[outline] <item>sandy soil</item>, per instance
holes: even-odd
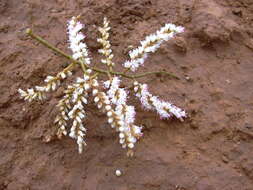
[[[253,74],[253,0],[93,0],[0,0],[0,189],[13,190],[42,190],[46,189],[65,190],[223,190],[253,190]],[[175,120],[161,121],[155,113],[143,111],[136,99],[132,98],[130,102],[137,106],[138,116],[137,123],[145,126],[145,135],[136,148],[135,157],[129,159],[119,145],[115,132],[111,130],[102,114],[98,112],[92,104],[87,107],[89,118],[87,122],[88,130],[87,147],[83,155],[78,155],[76,144],[72,139],[55,140],[48,143],[44,142],[45,137],[54,133],[53,121],[56,114],[55,106],[62,93],[62,89],[51,95],[46,102],[28,104],[19,99],[17,88],[27,88],[41,83],[48,74],[55,74],[67,65],[68,61],[56,55],[24,34],[26,27],[32,27],[34,31],[65,51],[70,52],[67,48],[66,22],[71,16],[82,14],[82,22],[87,24],[87,39],[94,61],[98,60],[97,52],[98,45],[96,41],[97,33],[96,26],[102,22],[103,16],[108,16],[112,25],[112,43],[116,62],[121,64],[127,57],[126,52],[129,45],[136,45],[146,35],[155,31],[167,21],[186,26],[186,32],[175,40],[163,45],[159,51],[150,57],[141,71],[164,69],[176,73],[182,80],[172,80],[168,77],[154,76],[141,80],[149,84],[153,93],[186,109],[190,117],[183,123]],[[116,177],[114,171],[119,168],[123,171],[122,177]]]

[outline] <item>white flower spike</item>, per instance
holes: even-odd
[[[68,23],[68,32],[69,36],[70,48],[72,50],[74,59],[83,61],[84,63],[85,64],[89,65],[90,63],[90,59],[88,55],[87,45],[82,41],[86,38],[85,37],[81,31],[84,27],[84,25],[79,22],[77,17],[72,17],[72,18]]]
[[[169,40],[173,38],[176,34],[184,32],[184,28],[183,27],[174,25],[175,24],[168,23],[163,27],[155,33],[150,35],[145,38],[145,40],[141,41],[141,45],[135,49],[130,51],[129,54],[130,60],[126,61],[123,65],[124,67],[128,68],[133,71],[133,72],[137,70],[140,65],[144,66],[144,63],[148,56],[148,53],[153,53],[159,48],[162,43]]]

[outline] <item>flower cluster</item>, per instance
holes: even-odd
[[[43,86],[35,86],[35,88],[32,88],[28,89],[25,91],[21,89],[17,89],[20,94],[23,99],[24,97],[24,100],[28,100],[30,102],[34,100],[42,100],[46,99],[46,97],[45,93],[47,92],[54,91],[60,86],[61,82],[61,80],[65,79],[67,76],[71,76],[73,72],[65,70],[61,72],[56,76],[47,76],[45,80],[44,81],[46,84]]]
[[[127,104],[129,90],[133,90],[136,96],[140,101],[144,109],[156,111],[162,118],[169,118],[173,116],[183,121],[186,116],[186,112],[172,104],[161,100],[149,92],[146,84],[142,84],[134,80],[132,81],[134,87],[126,89],[121,87],[122,79],[129,70],[135,71],[141,65],[142,65],[150,52],[155,52],[162,42],[172,39],[175,34],[183,32],[183,27],[178,27],[172,24],[167,24],[154,34],[147,36],[145,40],[141,42],[141,46],[129,52],[130,60],[125,62],[124,66],[128,69],[119,76],[119,72],[113,72],[113,56],[109,39],[109,31],[110,29],[108,20],[104,18],[103,26],[98,29],[102,36],[96,40],[103,46],[99,51],[104,57],[100,62],[107,65],[108,70],[101,72],[107,74],[109,79],[104,82],[100,85],[98,79],[101,69],[89,66],[90,62],[87,46],[83,41],[85,38],[81,31],[85,26],[78,21],[78,17],[73,17],[68,23],[68,29],[70,48],[73,53],[71,60],[82,68],[83,73],[83,77],[77,77],[73,84],[67,86],[67,88],[64,92],[64,96],[60,99],[57,105],[59,112],[55,119],[55,123],[58,127],[57,133],[58,139],[68,135],[68,136],[76,140],[79,153],[82,153],[85,145],[86,145],[85,138],[87,130],[85,124],[86,114],[85,107],[88,102],[88,97],[91,96],[97,108],[106,114],[108,123],[119,135],[119,142],[122,147],[128,150],[127,153],[129,156],[133,156],[133,149],[136,143],[143,135],[141,126],[135,124],[135,115],[136,117],[135,106]],[[48,76],[45,80],[45,85],[31,88],[26,91],[20,89],[18,90],[22,98],[29,101],[45,99],[45,93],[55,91],[61,85],[61,81],[72,74],[70,70],[74,69],[70,65],[55,76]],[[136,77],[127,77],[134,79]]]
[[[108,96],[111,100],[113,104],[118,105],[125,104],[127,100],[127,93],[125,89],[119,87],[121,82],[119,78],[117,77],[113,77],[113,79],[111,81],[109,80],[104,83],[106,88],[108,88],[107,94]]]
[[[99,49],[98,52],[106,57],[104,58],[106,59],[101,59],[101,63],[105,64],[110,67],[114,66],[114,62],[112,60],[114,55],[112,53],[110,42],[108,39],[109,39],[109,29],[110,31],[109,23],[106,17],[105,16],[103,23],[103,27],[99,27],[99,29],[98,29],[101,34],[101,38],[98,38],[97,41],[102,45],[102,49]]]
[[[132,150],[130,150],[134,148],[134,145],[137,141],[142,135],[141,131],[141,127],[139,127],[133,124],[135,112],[130,105],[128,109],[128,105],[121,105],[117,106],[116,110],[114,110],[112,104],[111,106],[110,98],[104,92],[100,92],[96,89],[93,90],[94,101],[97,105],[97,107],[105,112],[108,118],[108,122],[111,126],[111,127],[116,129],[117,132],[119,132],[119,139],[120,137],[119,143],[123,146],[121,147],[130,149],[127,154],[131,155],[132,154]]]
[[[90,59],[88,55],[87,45],[83,41],[85,37],[81,31],[84,27],[85,26],[78,21],[78,17],[72,17],[72,18],[68,23],[68,32],[69,36],[70,48],[72,50],[73,54],[73,58],[77,60],[81,60],[85,63],[83,64],[90,64]]]
[[[66,129],[69,118],[68,114],[71,108],[71,100],[74,89],[75,90],[72,86],[68,86],[67,90],[65,90],[65,94],[63,98],[61,99],[57,105],[57,106],[59,109],[59,113],[56,117],[55,122],[58,126],[58,128],[57,135],[60,140],[62,137],[62,135],[67,135],[67,131]]]
[[[83,150],[83,146],[86,145],[84,138],[86,131],[86,129],[83,124],[83,120],[86,118],[86,114],[84,108],[85,106],[88,102],[87,97],[88,99],[88,94],[92,86],[97,86],[98,84],[96,80],[91,78],[89,75],[91,72],[91,70],[87,70],[87,71],[81,79],[81,77],[77,77],[76,81],[73,85],[69,85],[67,89],[67,90],[64,91],[65,95],[64,96],[59,102],[57,106],[59,107],[59,113],[56,117],[55,122],[58,126],[58,130],[57,134],[60,139],[63,135],[67,135],[68,133],[66,127],[67,127],[67,123],[70,119],[71,120],[72,126],[71,125],[69,136],[72,138],[77,139],[78,148],[80,154]]]
[[[132,70],[132,71],[136,71],[139,66],[144,64],[144,62],[146,59],[148,55],[148,53],[154,52],[159,48],[162,43],[162,42],[167,41],[171,39],[178,33],[182,33],[184,30],[184,28],[180,26],[177,26],[173,24],[169,23],[170,24],[167,24],[155,33],[150,35],[145,38],[145,40],[141,41],[141,45],[135,49],[129,52],[129,54],[130,60],[126,61],[123,65],[123,66]]]
[[[157,96],[153,96],[148,90],[147,84],[141,84],[136,81],[134,83],[134,90],[136,94],[136,96],[140,99],[142,106],[146,109],[151,110],[155,110],[159,114],[161,118],[169,118],[174,115],[174,116],[182,121],[186,116],[186,112],[180,108],[179,108],[172,104],[171,103],[160,100]]]
[[[134,125],[135,117],[135,110],[134,106],[130,106],[126,104],[127,100],[127,94],[128,94],[124,88],[120,88],[120,79],[117,77],[115,77],[111,80],[107,81],[104,83],[106,88],[108,89],[107,92],[108,99],[115,105],[115,111],[113,115],[119,120],[119,122],[111,126],[117,126],[117,131],[119,131],[120,144],[122,144],[122,147],[125,148],[127,147],[131,149],[134,148],[134,145],[141,136],[142,136],[141,127]],[[132,151],[128,151],[129,154],[132,154]]]

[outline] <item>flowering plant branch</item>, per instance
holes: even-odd
[[[85,106],[88,102],[88,96],[93,96],[94,102],[98,109],[106,114],[108,122],[119,134],[119,142],[123,148],[128,148],[127,155],[132,157],[135,144],[139,138],[143,135],[142,131],[142,127],[134,124],[136,112],[134,106],[127,104],[128,93],[128,89],[119,87],[123,78],[131,79],[133,83],[133,91],[141,103],[144,109],[156,111],[161,118],[169,118],[173,116],[182,121],[186,116],[185,111],[168,102],[161,100],[156,96],[153,96],[148,90],[147,84],[141,84],[136,79],[154,74],[164,74],[179,80],[179,78],[173,74],[166,71],[159,71],[149,72],[132,75],[126,74],[130,71],[135,72],[139,67],[143,65],[149,54],[155,52],[163,42],[173,38],[178,33],[183,32],[184,28],[173,24],[167,24],[155,33],[148,36],[142,41],[140,46],[129,52],[129,60],[122,64],[126,69],[122,72],[114,71],[113,53],[111,49],[109,38],[109,33],[110,29],[108,20],[104,17],[103,26],[98,29],[101,36],[97,40],[102,46],[98,51],[103,57],[100,63],[106,65],[108,69],[101,69],[95,66],[91,66],[91,60],[86,43],[84,41],[85,37],[81,31],[85,26],[78,21],[79,17],[73,17],[68,23],[68,31],[70,47],[73,53],[71,56],[60,50],[39,36],[33,33],[31,29],[27,29],[26,33],[33,38],[48,48],[71,61],[69,65],[55,76],[48,76],[46,77],[44,86],[36,86],[25,91],[21,89],[18,90],[22,98],[29,101],[38,100],[44,100],[46,97],[46,93],[55,91],[60,86],[62,81],[71,75],[75,65],[77,65],[83,70],[83,77],[77,77],[75,82],[67,87],[62,98],[58,103],[59,113],[56,117],[55,122],[58,127],[57,136],[60,137],[68,135],[72,138],[76,139],[78,146],[79,153],[82,153],[83,148],[86,144],[84,138],[86,134],[86,130],[84,122],[86,117]],[[101,74],[108,76],[108,80],[102,83],[97,80]]]

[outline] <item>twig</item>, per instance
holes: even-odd
[[[139,78],[144,77],[148,75],[159,74],[163,74],[169,76],[178,80],[179,80],[181,79],[172,73],[170,73],[166,71],[155,71],[153,72],[146,72],[141,74],[133,75],[133,78]]]

